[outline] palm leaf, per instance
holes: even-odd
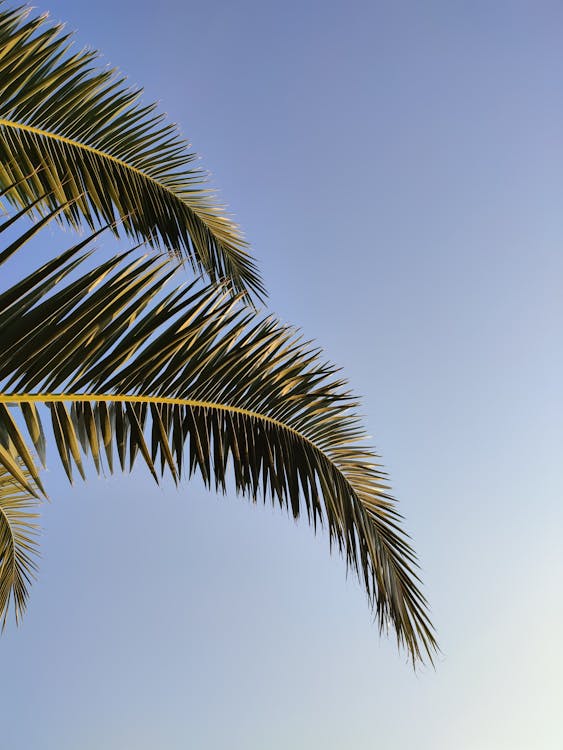
[[[48,409],[59,455],[69,478],[86,472],[85,456],[91,456],[97,469],[130,468],[140,456],[156,479],[168,471],[176,481],[197,471],[208,485],[224,492],[230,475],[237,491],[255,500],[268,497],[297,517],[305,514],[313,526],[326,525],[332,545],[338,548],[362,581],[381,628],[391,625],[414,660],[432,654],[435,644],[424,597],[419,590],[415,556],[399,526],[400,519],[374,452],[364,446],[365,434],[354,412],[355,401],[333,367],[322,362],[319,351],[300,339],[295,331],[240,304],[226,290],[196,282],[179,288],[170,284],[171,264],[154,258],[133,259],[128,253],[90,269],[79,271],[88,254],[82,242],[28,275],[16,286],[0,294],[0,339],[4,346],[0,362],[0,427],[18,449],[18,457],[36,483],[40,475],[32,451],[44,456],[43,407]],[[0,464],[11,471],[0,453]]]
[[[39,198],[39,208],[65,206],[64,217],[77,226],[83,219],[91,226],[107,224],[123,228],[126,233],[186,258],[198,272],[205,272],[212,281],[227,279],[235,289],[264,294],[260,278],[239,232],[205,186],[205,174],[192,164],[196,158],[173,125],[163,123],[163,116],[156,113],[156,105],[143,106],[139,102],[140,92],[127,88],[115,70],[97,69],[98,53],[90,51],[72,52],[71,35],[63,33],[61,25],[51,25],[44,16],[29,18],[30,9],[0,10],[0,189],[7,188],[6,197],[11,203],[27,207]]]
[[[36,566],[35,558],[37,554],[36,536],[38,528],[36,521],[38,517],[36,500],[33,494],[22,488],[20,484],[4,466],[0,464],[0,618],[4,629],[11,604],[12,602],[17,623],[25,612],[29,595],[29,586],[35,576]],[[22,468],[27,483],[32,481],[28,472]]]

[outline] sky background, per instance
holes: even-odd
[[[78,43],[97,48],[181,125],[253,246],[276,314],[319,342],[362,397],[364,421],[386,465],[420,561],[442,652],[435,666],[414,672],[391,638],[379,638],[362,591],[338,557],[328,555],[328,538],[268,507],[253,507],[235,496],[217,497],[195,482],[176,490],[168,484],[156,488],[140,465],[131,477],[97,478],[69,489],[52,449],[47,484],[53,503],[44,509],[40,575],[23,626],[11,625],[0,641],[2,672],[2,746],[14,750],[284,749],[559,750],[563,747],[562,700],[563,359],[563,156],[561,146],[563,119],[563,6],[558,2],[179,2],[38,0],[37,7],[78,30]]]

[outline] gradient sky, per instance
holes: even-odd
[[[328,549],[328,540],[270,507],[253,507],[233,494],[218,498],[198,485],[155,487],[140,465],[131,477],[95,478],[69,489],[53,452],[46,481],[53,502],[44,510],[41,573],[22,627],[11,625],[0,641],[2,672],[2,746],[14,750],[183,750],[187,748],[369,750],[562,750],[562,695],[563,365],[563,153],[563,6],[558,2],[230,2],[37,0],[37,8],[77,29],[80,44],[98,48],[180,124],[254,247],[270,296],[270,308],[319,342],[363,397],[364,420],[387,467],[416,548],[442,651],[436,666],[414,673],[391,639],[379,638],[362,591]]]

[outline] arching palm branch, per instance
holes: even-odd
[[[29,593],[28,589],[36,569],[37,544],[36,539],[39,514],[34,496],[33,481],[26,468],[20,463],[18,469],[22,474],[26,484],[31,488],[32,492],[22,487],[20,481],[14,479],[13,474],[0,464],[0,617],[3,631],[12,601],[17,623],[25,611]]]
[[[49,413],[54,442],[67,475],[84,474],[88,455],[97,469],[130,468],[140,455],[156,479],[168,471],[176,482],[198,470],[206,483],[224,491],[231,474],[236,490],[255,500],[269,497],[297,517],[305,513],[315,528],[320,522],[363,583],[381,628],[391,625],[414,660],[433,653],[435,641],[417,581],[415,556],[399,526],[399,517],[373,453],[362,445],[364,434],[354,414],[354,401],[333,369],[292,330],[241,305],[241,298],[264,290],[238,231],[202,187],[203,177],[185,143],[128,89],[113,71],[92,71],[95,52],[72,53],[61,29],[20,10],[0,10],[0,197],[22,209],[0,228],[6,237],[23,214],[40,215],[35,224],[0,249],[1,266],[53,217],[99,230],[0,294],[0,616],[4,621],[11,601],[18,619],[24,610],[34,566],[35,499],[44,494],[37,459],[45,463],[47,446],[42,424]],[[181,288],[169,284],[177,266],[169,261],[126,253],[93,267],[88,267],[89,243],[106,225],[189,261],[194,271],[208,275],[210,287],[199,281]]]
[[[171,280],[175,270],[170,261],[127,253],[87,269],[86,239],[28,275],[16,285],[0,293],[0,464],[24,492],[38,497],[42,490],[36,453],[44,463],[46,450],[43,421],[49,413],[55,444],[67,475],[85,474],[85,456],[91,456],[96,469],[130,468],[140,456],[156,479],[168,471],[177,482],[197,471],[207,484],[224,491],[230,475],[237,491],[255,500],[268,497],[297,517],[304,514],[315,528],[320,523],[362,581],[381,628],[391,625],[414,660],[432,654],[435,644],[424,598],[418,589],[415,556],[399,527],[399,518],[374,454],[363,445],[364,433],[354,413],[355,402],[332,367],[322,362],[319,352],[272,318],[262,318],[223,289],[197,282],[178,288]],[[0,254],[0,263],[5,261],[22,245],[17,239]]]
[[[63,33],[61,25],[51,25],[44,16],[29,18],[29,9],[8,10],[0,9],[0,190],[9,188],[5,197],[11,202],[26,207],[37,200],[37,210],[66,206],[62,215],[75,226],[85,220],[90,227],[107,223],[168,252],[185,257],[198,272],[204,271],[212,281],[227,280],[236,290],[264,294],[263,286],[238,230],[204,186],[204,174],[193,165],[195,157],[172,125],[163,124],[163,117],[155,112],[155,105],[141,106],[138,92],[128,88],[114,70],[95,69],[98,53],[90,51],[71,52],[71,36]]]

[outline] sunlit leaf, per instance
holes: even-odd
[[[89,254],[82,241],[0,294],[0,339],[3,345],[0,372],[0,428],[21,462],[36,476],[32,450],[45,447],[41,423],[49,411],[56,447],[68,476],[87,471],[86,457],[91,455],[96,469],[112,471],[114,448],[124,470],[142,459],[157,480],[168,471],[176,482],[198,471],[206,484],[224,492],[232,478],[235,490],[255,500],[270,500],[298,518],[304,515],[316,529],[320,524],[362,582],[382,630],[391,626],[414,660],[432,655],[435,645],[424,598],[419,589],[415,556],[399,523],[400,518],[375,454],[365,443],[365,433],[355,413],[356,402],[334,367],[324,362],[318,349],[303,341],[295,331],[246,307],[227,290],[197,282],[175,287],[171,263],[154,257],[138,263],[127,252],[93,268],[80,269]],[[21,448],[27,428],[29,447]],[[14,482],[22,480],[12,471]]]
[[[197,158],[172,124],[166,124],[154,105],[141,105],[139,91],[128,88],[116,70],[101,69],[96,51],[73,51],[72,36],[43,16],[32,16],[29,9],[7,10],[3,4],[0,10],[0,188],[6,200],[25,208],[62,208],[62,216],[75,225],[85,222],[90,226],[107,225],[186,259],[197,272],[205,272],[212,281],[226,280],[234,289],[264,295],[264,290],[253,261],[236,225],[229,219],[205,183],[205,174],[194,163]]]

